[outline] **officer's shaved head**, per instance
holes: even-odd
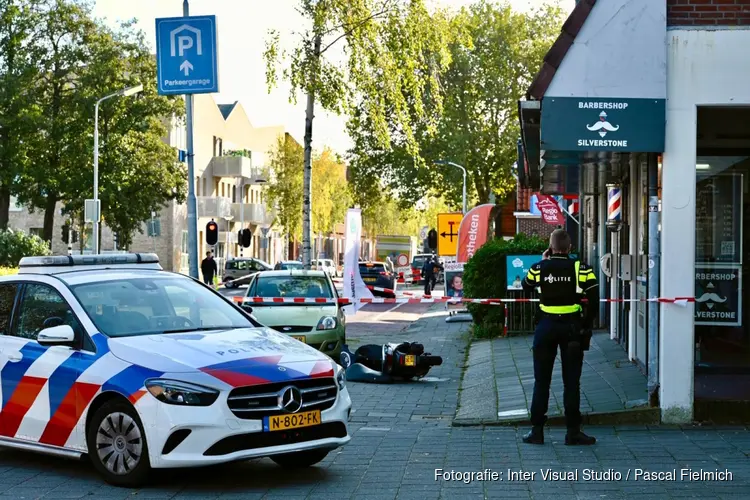
[[[571,240],[569,235],[566,231],[561,229],[557,229],[551,233],[549,241],[550,246],[553,252],[558,253],[568,253],[571,248]]]

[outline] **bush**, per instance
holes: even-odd
[[[506,255],[539,255],[541,261],[541,255],[549,246],[548,240],[533,236],[529,237],[523,234],[518,234],[511,240],[494,239],[488,242],[479,249],[464,267],[463,279],[464,283],[464,296],[470,298],[505,298],[507,294],[506,285]],[[503,330],[505,312],[503,306],[493,305],[467,304],[468,309],[471,314],[474,322],[474,335],[478,337],[493,337],[501,334]]]
[[[4,267],[0,267],[0,276],[4,276],[17,274],[18,270],[17,268]]]
[[[13,268],[17,267],[21,258],[28,256],[46,256],[51,254],[48,244],[43,240],[37,236],[27,234],[22,231],[6,230],[0,232],[0,267],[8,267]]]

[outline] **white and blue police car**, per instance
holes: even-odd
[[[319,463],[330,451],[350,441],[348,426],[351,402],[345,383],[344,371],[320,352],[288,336],[263,327],[252,316],[210,288],[186,276],[163,271],[155,254],[115,254],[111,255],[32,257],[21,259],[18,274],[0,278],[0,445],[72,458],[87,457],[108,482],[126,487],[145,483],[151,468],[200,466],[266,456],[282,466],[303,467]]]

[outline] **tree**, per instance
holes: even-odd
[[[87,43],[97,28],[85,6],[63,0],[44,1],[39,12],[39,26],[33,49],[39,68],[39,75],[33,86],[33,99],[39,112],[35,117],[35,131],[27,135],[27,142],[30,146],[30,160],[21,173],[20,181],[14,191],[19,201],[27,206],[32,212],[38,208],[44,210],[43,240],[52,241],[56,204],[71,191],[70,180],[76,178],[75,172],[80,170],[81,161],[80,154],[87,136],[87,121],[81,117],[81,91],[79,79],[82,67],[90,60],[91,54]]]
[[[34,37],[34,30],[38,23],[37,1],[0,0],[0,231],[8,228],[10,199],[14,188],[17,184],[19,175],[29,164],[27,138],[34,129],[36,111],[31,96],[38,73],[34,58],[32,41]]]
[[[156,65],[143,34],[127,23],[114,30],[92,20],[90,11],[76,0],[47,0],[43,14],[41,36],[36,40],[42,76],[37,84],[36,95],[40,113],[30,167],[24,170],[18,196],[30,209],[45,210],[44,238],[51,240],[57,201],[64,201],[66,215],[79,221],[83,214],[83,200],[93,196],[93,135],[95,102],[103,96],[140,83],[145,87],[137,97],[124,97],[107,100],[100,106],[100,131],[99,194],[102,205],[102,218],[118,235],[120,247],[127,248],[135,231],[142,231],[142,223],[172,199],[183,200],[185,190],[185,170],[177,161],[176,152],[161,140],[167,134],[163,121],[183,115],[184,105],[180,98],[159,96],[156,91]]]
[[[323,152],[316,156],[313,162],[313,175],[312,182],[313,190],[316,194],[316,202],[313,206],[312,213],[313,231],[317,233],[328,233],[333,232],[337,223],[344,223],[347,209],[351,206],[351,198],[346,178],[346,168],[340,159],[328,148],[324,148]],[[299,218],[300,212],[297,212]]]
[[[276,222],[284,228],[288,240],[301,238],[303,178],[303,148],[288,135],[280,137],[270,156],[270,169],[264,174],[269,181],[267,186],[266,199],[269,205],[276,207]],[[351,205],[351,198],[346,179],[346,168],[339,157],[327,147],[320,154],[316,154],[313,160],[314,173],[312,184],[317,197],[313,208],[312,227],[314,232],[328,233],[333,231],[336,224],[344,222],[346,211]]]
[[[438,84],[439,76],[451,61],[447,46],[453,35],[444,16],[439,13],[430,16],[422,0],[300,0],[299,10],[311,25],[290,55],[290,64],[282,74],[292,85],[292,101],[300,90],[308,95],[304,144],[303,207],[303,263],[309,268],[311,259],[312,199],[312,148],[314,107],[316,101],[326,110],[337,113],[348,112],[355,96],[365,103],[363,108],[374,124],[374,132],[380,145],[387,148],[391,140],[389,123],[397,123],[411,152],[417,153],[418,145],[413,136],[411,113],[407,111],[410,100],[421,104],[425,100],[440,106],[441,95]],[[277,82],[277,63],[279,55],[279,34],[272,31],[265,54],[269,91]],[[345,70],[325,58],[327,51],[341,42],[346,44]],[[429,122],[435,117],[428,116],[428,109],[419,104],[413,110],[417,116]],[[395,113],[386,114],[383,101],[392,102]]]
[[[469,193],[479,204],[488,202],[492,193],[502,198],[515,188],[511,168],[517,156],[517,100],[529,86],[546,52],[558,34],[564,17],[559,7],[547,6],[527,14],[515,12],[507,3],[499,5],[482,0],[456,14],[452,21],[470,34],[470,41],[459,39],[450,44],[451,63],[441,82],[445,97],[436,133],[429,133],[429,123],[419,123],[417,129],[421,155],[415,158],[408,143],[405,139],[389,148],[381,148],[371,132],[372,125],[362,103],[358,106],[357,123],[350,130],[354,144],[349,156],[352,167],[352,184],[365,185],[377,179],[384,184],[384,188],[397,193],[401,204],[408,207],[429,192],[443,193],[454,208],[460,207],[463,175],[459,169],[433,164],[438,160],[447,160],[463,165],[468,171],[467,185],[472,188]]]

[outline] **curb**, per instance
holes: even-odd
[[[585,425],[619,425],[628,424],[659,425],[661,421],[660,408],[643,408],[641,409],[632,409],[609,412],[595,412],[582,415],[582,423]],[[458,419],[453,419],[452,426],[457,427],[509,426],[527,426],[532,424],[528,418],[514,420]],[[547,426],[565,426],[565,416],[556,416],[548,417]]]

